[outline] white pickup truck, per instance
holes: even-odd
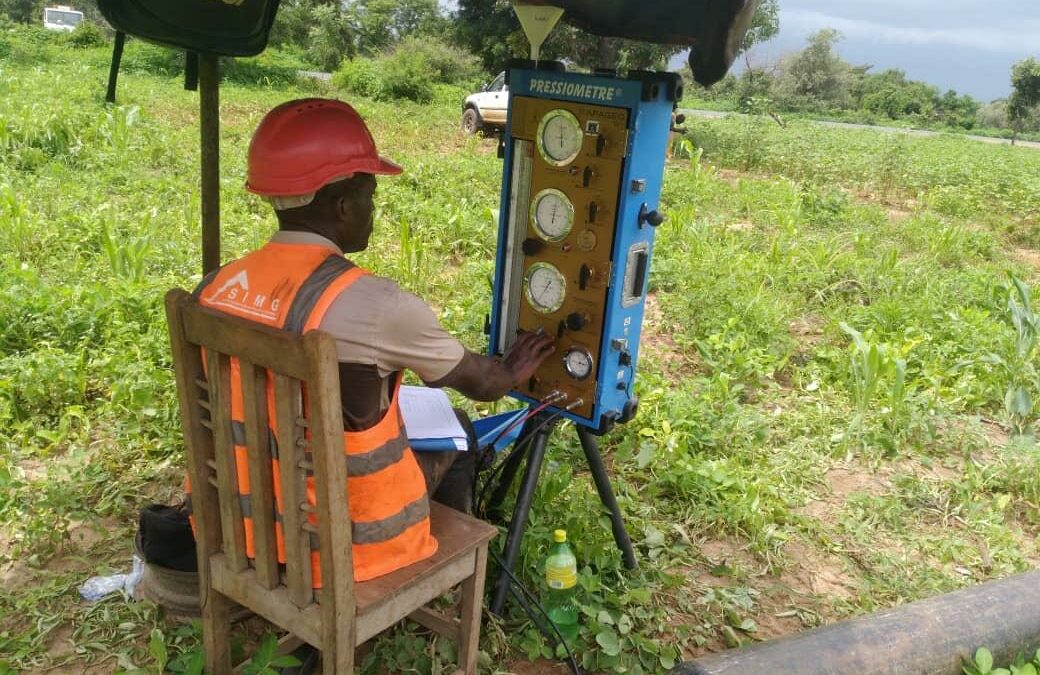
[[[466,97],[463,104],[462,129],[469,134],[474,134],[481,131],[497,130],[505,127],[509,100],[508,86],[505,82],[505,73],[501,72],[491,83],[485,85],[480,92],[472,94]]]

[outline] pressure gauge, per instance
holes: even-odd
[[[544,116],[539,124],[538,133],[538,149],[543,159],[551,165],[559,167],[568,165],[577,157],[581,149],[583,140],[583,134],[581,126],[575,115],[565,109],[556,109],[549,112]]]
[[[538,235],[547,241],[554,242],[563,240],[570,233],[574,219],[574,208],[572,203],[563,192],[550,188],[541,191],[534,197],[534,208],[532,214],[533,226]]]
[[[586,229],[577,234],[577,245],[580,250],[586,252],[590,252],[596,247],[598,239],[595,233],[590,229]]]
[[[579,380],[586,379],[592,373],[593,367],[593,359],[588,350],[580,347],[573,347],[565,353],[563,360],[566,372],[572,377]]]
[[[539,262],[531,266],[525,275],[525,292],[528,301],[535,310],[543,314],[551,314],[560,309],[564,302],[566,295],[566,278],[555,266],[544,262]]]

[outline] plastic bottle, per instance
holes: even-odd
[[[576,559],[567,542],[566,531],[561,529],[554,532],[554,543],[545,564],[546,589],[545,610],[570,646],[577,641],[578,631],[578,610],[574,600],[577,581]]]

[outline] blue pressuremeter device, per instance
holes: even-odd
[[[491,354],[506,354],[520,332],[543,330],[556,337],[556,351],[529,381],[510,394],[529,404],[542,404],[599,434],[634,417],[638,403],[633,391],[655,229],[664,219],[657,211],[672,111],[682,95],[681,78],[671,73],[630,72],[626,78],[563,72],[558,63],[539,68],[525,67],[509,69],[510,105],[502,149],[504,165],[493,305],[489,331]]]

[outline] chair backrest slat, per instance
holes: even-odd
[[[246,357],[256,365],[301,379],[306,379],[309,368],[306,356],[299,343],[299,337],[279,330],[258,325],[250,325],[244,320],[222,315],[218,312],[192,304],[189,299],[182,310],[181,317],[183,334],[187,342],[233,356]]]
[[[326,644],[354,645],[355,624],[344,626],[341,622],[343,616],[354,616],[355,608],[350,517],[341,516],[349,513],[346,458],[344,451],[342,412],[340,400],[338,366],[320,368],[320,364],[337,364],[336,346],[328,336],[312,332],[302,338],[310,363],[317,365],[307,380],[310,442],[317,477],[316,484],[323,592],[322,596],[323,638]],[[326,672],[352,661],[352,656],[336,649],[337,658],[345,659],[343,664],[327,664]]]
[[[173,292],[167,296],[167,313],[182,425],[185,437],[188,469],[192,484],[192,507],[196,514],[203,513],[211,514],[219,512],[218,489],[209,482],[215,473],[214,442],[211,424],[199,404],[199,396],[208,393],[209,384],[204,372],[202,356],[198,347],[186,340],[183,329],[179,301],[188,294]],[[195,517],[195,531],[197,547],[202,554],[219,551],[222,541],[221,522],[217,519]],[[200,566],[200,583],[208,585],[207,569]]]
[[[260,585],[268,590],[279,586],[279,577],[275,528],[275,507],[272,459],[274,455],[273,438],[269,430],[267,398],[267,371],[246,360],[239,359],[244,410],[244,433],[248,457],[251,509],[257,578]]]
[[[302,529],[306,516],[299,506],[306,501],[306,470],[300,465],[303,453],[296,441],[304,439],[297,421],[302,417],[302,401],[300,381],[285,375],[274,374],[276,409],[277,443],[279,455],[279,466],[283,513],[282,523],[286,554],[286,572],[285,581],[291,601],[298,607],[304,608],[313,602],[310,544],[311,540],[310,534]]]
[[[248,568],[248,559],[246,553],[242,505],[239,498],[238,487],[237,464],[233,443],[231,411],[230,370],[230,361],[227,355],[211,348],[205,350],[206,371],[209,384],[208,406],[213,434],[219,498],[219,507],[224,555],[231,570],[237,572]]]

